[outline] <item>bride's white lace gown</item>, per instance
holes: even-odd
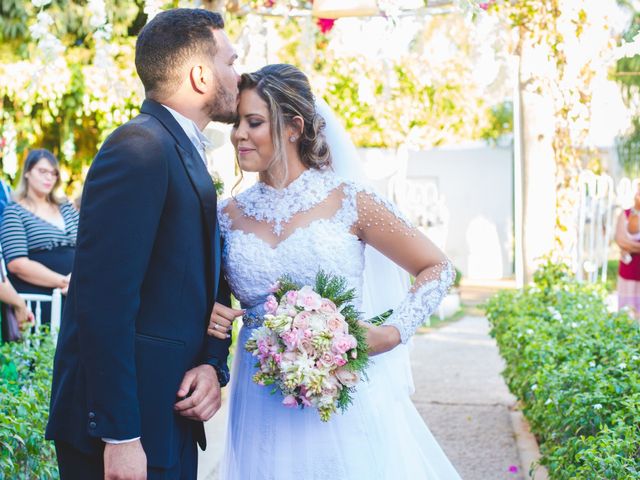
[[[260,321],[260,317],[245,319],[232,369],[229,424],[225,457],[222,461],[222,478],[244,480],[348,480],[459,479],[458,475],[427,428],[410,400],[410,384],[405,375],[406,349],[401,347],[376,357],[368,371],[368,382],[360,382],[352,404],[345,414],[337,412],[328,423],[323,423],[314,409],[290,409],[282,405],[282,396],[252,382],[255,359],[242,347]],[[277,279],[288,273],[297,283],[312,285],[319,270],[345,277],[357,293],[362,291],[365,241],[407,269],[417,268],[415,256],[426,258],[425,250],[434,248],[390,204],[368,189],[342,180],[329,171],[308,170],[281,191],[259,182],[236,197],[220,203],[219,219],[224,240],[223,260],[227,278],[234,294],[244,308],[250,309],[263,303]],[[445,260],[420,274],[406,298],[387,322],[399,329],[403,343],[407,342],[417,328],[437,306],[452,282],[454,274],[451,264]]]

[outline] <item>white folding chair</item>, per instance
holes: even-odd
[[[51,319],[50,332],[56,337],[60,327],[62,304],[61,289],[54,289],[51,295],[20,293],[19,294],[25,301],[28,307],[34,314],[35,320],[35,324],[34,328],[36,333],[39,331],[42,324],[42,303],[51,303]]]

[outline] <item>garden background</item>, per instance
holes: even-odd
[[[407,182],[436,184],[435,199],[447,205],[425,215],[419,201],[415,215],[427,233],[435,234],[466,276],[477,281],[507,279],[518,289],[530,282],[545,257],[568,265],[566,272],[539,270],[536,286],[495,298],[488,312],[506,363],[508,385],[521,402],[539,441],[552,478],[636,478],[640,435],[632,422],[638,407],[637,377],[623,372],[637,361],[637,324],[625,313],[610,313],[606,306],[607,291],[575,280],[592,278],[612,291],[602,276],[590,278],[591,264],[578,254],[584,241],[578,212],[584,199],[580,171],[607,176],[614,182],[640,174],[640,96],[640,3],[632,0],[531,0],[511,1],[429,0],[341,2],[340,11],[325,9],[330,2],[264,0],[180,2],[116,0],[6,0],[0,3],[0,158],[3,178],[15,183],[29,148],[50,148],[61,161],[64,193],[73,198],[81,193],[83,179],[99,146],[114,128],[136,115],[144,95],[132,64],[136,34],[162,8],[196,6],[224,11],[228,34],[238,49],[240,71],[250,71],[273,61],[296,64],[308,74],[316,94],[327,101],[350,134],[375,178],[387,188],[389,179],[400,174]],[[42,440],[52,345],[46,336],[35,350],[33,344],[3,345],[1,354],[0,413],[0,477],[51,478],[52,447]],[[606,241],[594,261],[599,271],[615,272],[618,251]],[[221,148],[211,170],[225,170],[226,193],[233,183],[232,158]],[[591,380],[601,366],[621,381],[611,389]],[[218,145],[226,142],[224,126],[211,126],[209,133]],[[469,217],[481,196],[498,205]],[[573,374],[568,377],[552,376],[564,361]],[[604,348],[622,341],[625,358]],[[531,392],[533,385],[550,389],[544,400]],[[626,200],[620,194],[608,208],[616,213]],[[574,322],[587,338],[566,333]],[[468,225],[478,217],[480,225],[469,233]],[[593,315],[578,311],[588,304]],[[558,351],[569,351],[574,356],[558,356]],[[499,258],[502,268],[492,269]],[[549,277],[552,284],[540,287]]]

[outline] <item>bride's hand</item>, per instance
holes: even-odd
[[[369,347],[369,355],[375,355],[386,352],[391,350],[401,343],[400,333],[395,327],[386,325],[374,326],[364,322],[360,322],[361,325],[367,329],[367,343]]]
[[[230,337],[230,331],[231,331],[234,319],[245,314],[244,310],[239,310],[227,307],[216,302],[213,308],[207,332],[209,335],[220,339],[226,339]]]

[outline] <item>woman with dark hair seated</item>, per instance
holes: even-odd
[[[19,293],[34,293],[50,295],[54,288],[60,288],[63,294],[67,292],[74,256],[78,223],[78,212],[70,203],[56,196],[55,191],[60,182],[59,163],[55,156],[47,149],[38,149],[30,152],[25,162],[18,187],[14,195],[13,201],[4,210],[0,238],[2,250],[7,267],[9,279]],[[42,304],[42,323],[50,323],[50,304]]]

